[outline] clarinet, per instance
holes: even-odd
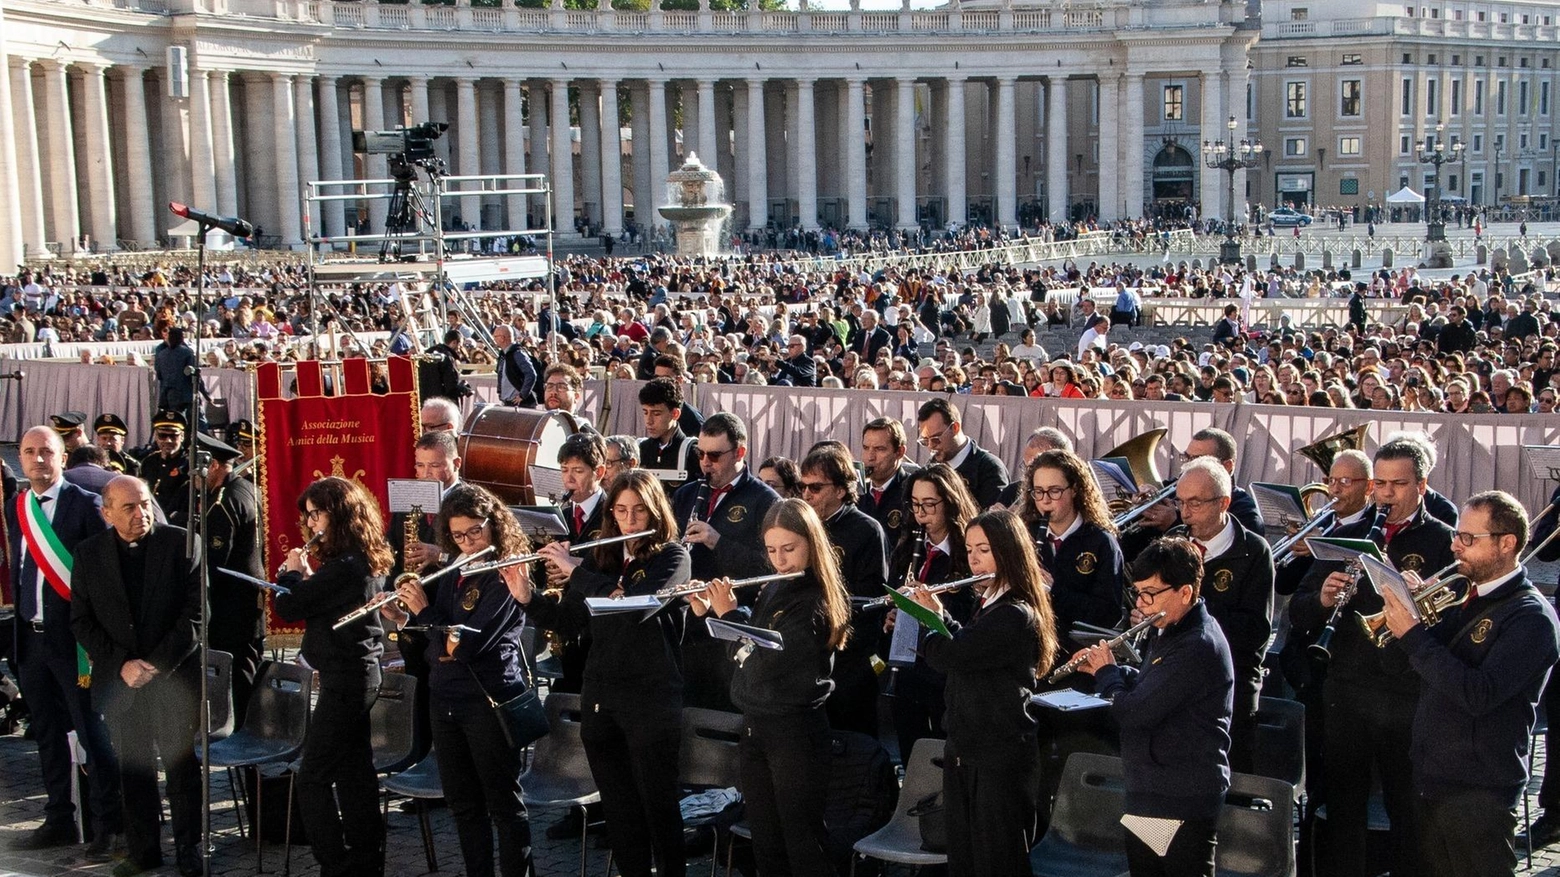
[[[910,589],[917,584],[917,574],[925,548],[925,532],[923,527],[912,527],[907,533],[912,542],[912,552],[901,587],[902,591]],[[899,670],[897,666],[889,667],[889,678],[884,688],[884,695],[893,696],[897,689],[897,678]]]
[[[1319,661],[1328,662],[1331,658],[1330,644],[1337,628],[1338,621],[1358,590],[1360,579],[1364,572],[1363,562],[1355,559],[1344,570],[1352,577],[1350,582],[1339,595],[1338,600],[1322,631],[1308,649]],[[1383,544],[1385,523],[1391,511],[1391,505],[1378,504],[1377,509],[1368,538],[1374,543],[1379,545]]]
[[[688,544],[686,533],[693,523],[701,522],[701,510],[707,507],[709,499],[710,490],[708,480],[706,479],[699,482],[688,521],[684,528],[683,544]]]
[[[1041,561],[1041,566],[1045,567],[1044,560],[1046,551],[1049,547],[1050,535],[1049,529],[1050,515],[1043,513],[1039,515],[1035,540],[1037,559]],[[1052,559],[1053,563],[1055,559],[1053,555]]]

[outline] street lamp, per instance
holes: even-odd
[[[1238,263],[1240,259],[1240,244],[1235,234],[1235,202],[1234,179],[1236,170],[1253,168],[1258,165],[1263,148],[1260,142],[1254,139],[1236,141],[1237,119],[1232,115],[1226,124],[1227,134],[1223,139],[1211,142],[1205,140],[1201,148],[1206,168],[1224,170],[1228,175],[1229,211],[1225,224],[1226,239],[1221,245],[1220,259],[1222,263]]]
[[[1462,161],[1465,145],[1461,142],[1453,143],[1449,155],[1444,142],[1444,124],[1437,124],[1433,142],[1428,136],[1418,155],[1419,162],[1434,165],[1434,183],[1427,204],[1427,240],[1433,242],[1445,240],[1444,225],[1441,214],[1441,169],[1443,164]]]

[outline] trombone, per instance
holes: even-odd
[[[1311,514],[1309,519],[1293,534],[1277,543],[1272,550],[1275,565],[1285,565],[1291,562],[1296,556],[1292,554],[1293,548],[1310,535],[1322,524],[1326,517],[1337,505],[1337,499],[1329,499],[1326,504]]]
[[[394,601],[400,600],[397,589],[382,592],[357,609],[341,617],[333,624],[332,629],[339,629],[376,611]],[[424,577],[413,576],[412,580],[424,585],[446,574],[463,569],[477,559],[490,553],[496,549],[491,545],[471,554],[463,557],[451,564]],[[401,579],[406,580],[405,575]]]
[[[1174,494],[1177,483],[1173,480],[1148,498],[1130,508],[1113,519],[1113,523],[1118,531],[1124,528],[1154,506],[1170,498]]]
[[[929,594],[942,594],[994,579],[995,575],[990,572],[931,586],[919,586],[919,589]],[[886,595],[878,598],[869,598],[855,597],[851,598],[852,604],[858,608],[866,608],[878,606],[894,606],[893,597]]]
[[[537,552],[474,565],[467,570],[467,575],[475,575],[533,562],[542,559],[544,555]],[[571,545],[567,551],[574,553],[585,549],[628,541],[654,535],[654,530],[644,530],[631,533],[589,541]]]

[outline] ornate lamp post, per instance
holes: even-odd
[[[1234,179],[1236,170],[1254,168],[1259,164],[1263,147],[1256,139],[1236,141],[1237,119],[1232,115],[1226,124],[1227,134],[1223,139],[1211,142],[1205,140],[1201,148],[1206,168],[1226,171],[1228,176],[1229,211],[1225,224],[1226,239],[1221,246],[1220,259],[1222,263],[1238,263],[1240,259],[1240,244],[1235,234],[1235,202]]]
[[[1447,150],[1444,141],[1444,124],[1437,124],[1433,142],[1428,136],[1417,157],[1421,163],[1434,165],[1434,182],[1427,203],[1427,240],[1431,242],[1445,241],[1444,222],[1441,215],[1441,169],[1443,164],[1463,161],[1464,146],[1462,142],[1453,143],[1451,149]]]

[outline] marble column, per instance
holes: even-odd
[[[362,102],[363,125],[365,130],[385,130],[384,104],[382,84],[377,78],[365,77],[363,81]],[[368,202],[369,234],[383,234],[389,205],[387,200],[377,199]],[[365,157],[364,177],[368,179],[385,179],[388,174],[387,163],[384,156],[370,155]]]
[[[768,219],[768,169],[764,97],[765,81],[761,79],[747,79],[746,83],[747,101],[747,198],[749,206],[749,229],[764,229]]]
[[[1227,115],[1234,115],[1240,122],[1238,139],[1256,137],[1258,132],[1248,130],[1249,120],[1247,114],[1248,102],[1246,98],[1250,72],[1242,63],[1237,71],[1225,75],[1226,81],[1225,104]],[[1248,170],[1243,168],[1236,171],[1234,179],[1235,207],[1242,222],[1246,220]],[[1441,118],[1445,118],[1450,97],[1449,88],[1449,77],[1443,77],[1438,87],[1441,112]]]
[[[947,201],[947,221],[963,225],[967,222],[968,214],[966,151],[966,119],[965,100],[966,80],[962,77],[950,77],[947,82],[947,118],[944,132],[945,144],[944,148],[945,156],[944,166],[946,177],[944,185]]]
[[[629,85],[632,144],[631,164],[633,179],[634,224],[641,234],[648,235],[655,220],[655,188],[651,184],[650,161],[650,115],[648,87],[642,80]]]
[[[108,102],[106,83],[107,66],[89,63],[80,65],[83,77],[82,110],[87,161],[86,173],[88,188],[86,201],[89,205],[88,225],[96,253],[117,252],[118,232],[117,212],[113,172],[113,151],[110,143]]]
[[[122,211],[125,220],[122,232],[144,249],[154,246],[157,239],[156,225],[157,207],[154,196],[150,145],[148,135],[147,109],[145,100],[144,67],[116,65],[120,69],[125,125],[123,135],[125,139],[124,189],[127,199]]]
[[[1069,159],[1067,141],[1067,105],[1066,100],[1067,80],[1059,76],[1049,79],[1046,94],[1046,135],[1047,207],[1049,220],[1054,223],[1067,219],[1068,195],[1067,163]]]
[[[419,125],[431,120],[429,95],[430,77],[423,75],[413,75],[408,77],[408,94],[409,112],[412,125]]]
[[[857,78],[847,79],[846,116],[841,122],[842,136],[847,140],[845,156],[848,208],[848,228],[863,231],[867,226],[867,185],[865,141],[865,80]]]
[[[1130,71],[1125,78],[1125,96],[1122,106],[1124,115],[1121,123],[1122,145],[1121,158],[1122,164],[1120,185],[1125,203],[1125,218],[1136,219],[1144,215],[1145,190],[1144,119],[1144,74]]]
[[[523,111],[523,82],[518,79],[511,78],[503,80],[504,140],[505,174],[515,175],[526,174],[525,147],[525,127]],[[505,227],[512,230],[522,230],[530,228],[527,219],[527,199],[525,195],[507,195],[506,200],[507,219]],[[505,188],[530,188],[530,182],[519,180],[509,180]]]
[[[669,159],[669,129],[667,116],[666,81],[659,79],[650,79],[647,84],[647,95],[649,115],[649,160],[647,188],[652,200],[641,208],[642,222],[648,227],[664,223],[656,209],[663,202],[666,182],[670,172]]]
[[[1103,221],[1112,221],[1121,218],[1122,207],[1119,184],[1120,154],[1122,145],[1120,135],[1120,98],[1119,75],[1109,71],[1098,78],[1099,143],[1097,212]]]
[[[699,141],[706,119],[697,102],[696,87],[694,83],[682,81],[676,83],[675,87],[681,119],[681,155],[679,156],[676,141],[672,143],[671,164],[675,167],[680,165],[690,153],[697,154]]]
[[[1225,116],[1222,105],[1219,70],[1212,70],[1201,73],[1201,139],[1211,142],[1227,137],[1229,133],[1224,124]],[[1198,197],[1201,203],[1199,215],[1204,218],[1226,218],[1228,214],[1224,206],[1225,171],[1202,167]],[[1194,157],[1194,163],[1201,160]]]
[[[747,146],[748,92],[744,80],[733,84],[729,91],[733,129],[731,156],[732,174],[725,176],[730,203],[734,205],[732,225],[733,230],[746,228],[746,209],[748,204],[749,156]]]
[[[477,90],[478,112],[480,135],[479,159],[480,175],[489,176],[503,174],[504,161],[501,125],[503,108],[501,104],[502,84],[491,80],[480,82]],[[504,208],[501,195],[482,195],[479,215],[482,219],[480,227],[486,229],[500,229],[504,227],[502,215]]]
[[[778,183],[771,178],[770,190],[785,199],[784,226],[789,227],[800,217],[799,207],[800,189],[799,185],[801,146],[797,137],[799,121],[798,112],[798,87],[795,81],[779,83],[778,119],[766,120],[770,125],[770,153],[780,152],[784,157],[784,179]]]
[[[527,164],[533,174],[550,174],[547,115],[548,107],[547,84],[545,80],[532,80],[527,83],[528,137],[529,154]],[[543,224],[546,208],[544,195],[535,195],[532,201],[532,212],[538,225]]]
[[[603,217],[602,208],[601,151],[603,118],[600,105],[601,97],[600,86],[596,80],[582,80],[580,86],[580,144],[581,198],[584,215],[590,224],[600,226]]]
[[[273,73],[274,132],[277,167],[276,185],[280,223],[279,228],[282,246],[295,249],[302,244],[300,176],[297,127],[299,114],[294,102],[293,83],[294,78],[291,74]]]
[[[1015,80],[1010,77],[998,77],[997,82],[997,117],[993,180],[996,199],[996,222],[1006,229],[1017,225],[1016,200],[1017,175],[1016,170],[1016,111]]]
[[[568,91],[568,79],[556,79],[551,81],[551,111],[549,117],[551,166],[553,201],[553,227],[556,234],[573,235],[575,214],[572,135],[569,114]]]
[[[46,246],[48,235],[44,206],[43,176],[39,151],[38,126],[30,61],[12,56],[6,61],[10,77],[11,114],[16,130],[15,148],[18,185],[16,198],[10,199],[19,202],[23,243],[28,255],[45,257],[54,255]]]
[[[313,78],[306,75],[298,75],[294,82],[298,187],[300,203],[309,223],[302,228],[302,233],[307,236],[323,233],[317,224],[322,219],[316,212],[316,205],[301,200],[314,193],[306,185],[321,179],[316,133]]]
[[[476,98],[476,80],[467,76],[455,79],[457,98],[457,113],[455,129],[458,138],[459,156],[459,165],[456,171],[459,175],[480,175],[480,139]],[[481,199],[479,195],[466,195],[458,199],[460,221],[474,229],[481,228]],[[465,191],[476,187],[471,184],[460,184]]]
[[[0,200],[0,265],[10,266],[20,264],[26,256],[17,150],[17,127],[14,120],[11,88],[12,70],[0,44],[0,190],[12,194]],[[4,20],[4,12],[0,10],[0,25]]]
[[[54,60],[40,61],[42,67],[49,155],[50,204],[52,221],[50,230],[62,252],[75,252],[80,227],[73,130],[68,100],[67,64]]]
[[[896,154],[894,192],[896,204],[895,226],[901,229],[913,229],[917,226],[916,195],[917,157],[915,123],[915,79],[901,78],[896,80],[896,88],[894,136],[898,147]]]
[[[618,82],[613,79],[600,80],[601,101],[600,180],[602,196],[602,229],[604,234],[615,236],[620,235],[623,229],[623,215],[622,154],[620,112],[618,97]]]
[[[745,181],[737,174],[733,152],[733,126],[738,117],[734,111],[734,90],[729,84],[716,82],[714,93],[715,118],[719,120],[716,129],[715,152],[707,164],[719,172],[725,184],[725,198],[728,203],[737,203],[735,196],[735,187]]]
[[[698,79],[696,85],[699,123],[697,152],[702,162],[707,166],[713,168],[717,166],[717,148],[718,138],[724,139],[724,120],[717,114],[715,104],[715,82],[711,79]]]
[[[802,230],[814,230],[818,228],[818,148],[816,135],[816,117],[814,87],[813,79],[799,78],[797,82],[797,126],[795,130],[796,144],[798,152],[798,208]]]
[[[238,194],[234,132],[232,112],[231,88],[228,71],[209,71],[207,75],[212,131],[212,152],[217,211],[224,216],[236,216],[238,212]]]
[[[318,81],[318,101],[320,144],[320,176],[326,180],[340,180],[349,178],[342,165],[342,141],[340,136],[339,85],[337,77],[321,75]],[[326,236],[341,236],[345,233],[344,224],[343,201],[328,201],[323,204],[320,213],[321,233]],[[333,194],[344,194],[340,188],[332,187],[329,192]]]
[[[188,82],[189,98],[189,130],[191,185],[191,206],[201,211],[212,212],[218,210],[210,88],[207,71],[197,68],[189,70]]]

